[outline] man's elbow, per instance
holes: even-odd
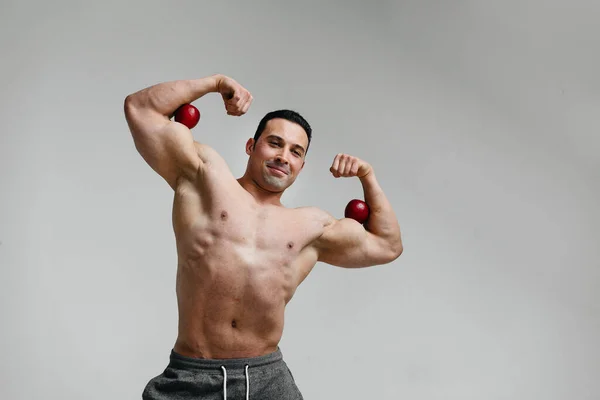
[[[389,253],[388,262],[392,262],[399,258],[400,256],[403,252],[403,245],[401,241],[400,240],[395,242],[390,246]]]

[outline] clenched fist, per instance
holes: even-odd
[[[241,116],[247,112],[253,100],[253,98],[249,91],[247,90],[232,78],[225,76],[220,76],[217,82],[217,90],[221,95],[224,101],[225,107],[228,115],[237,116]]]
[[[334,177],[338,178],[341,177],[353,177],[355,176],[360,178],[365,176],[373,169],[370,165],[361,159],[342,153],[336,155],[332,164],[330,171]]]

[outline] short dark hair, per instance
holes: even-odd
[[[308,139],[308,145],[306,150],[307,152],[311,142],[312,134],[312,129],[308,122],[298,112],[291,110],[283,109],[269,112],[263,117],[258,126],[254,138],[255,144],[259,138],[262,134],[266,126],[268,121],[277,118],[281,118],[297,124],[301,126],[305,131],[307,135]]]

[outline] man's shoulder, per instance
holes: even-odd
[[[301,206],[290,209],[304,219],[316,222],[323,225],[324,227],[330,225],[337,220],[328,212],[316,206]]]

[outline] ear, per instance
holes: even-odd
[[[246,148],[246,154],[249,155],[250,155],[253,150],[254,144],[254,139],[250,137],[246,143],[245,150]]]

